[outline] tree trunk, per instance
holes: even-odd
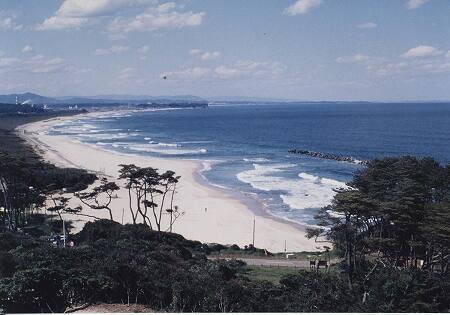
[[[173,220],[173,204],[174,196],[176,188],[176,184],[174,184],[171,196],[170,209],[171,210],[170,215],[170,232],[172,232]]]
[[[133,224],[136,224],[136,220],[134,214],[134,212],[132,206],[131,188],[128,188],[129,201],[129,205],[130,211],[132,215]]]

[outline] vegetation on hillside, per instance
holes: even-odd
[[[18,136],[12,130],[0,129],[0,206],[1,210],[0,217],[0,223],[13,231],[26,226],[27,222],[27,214],[44,205],[49,196],[56,192],[74,192],[86,189],[91,184],[98,178],[95,175],[79,169],[69,168],[59,168],[42,160],[37,153]],[[29,118],[31,121],[37,117],[31,116]],[[26,118],[19,118],[23,121]],[[7,119],[0,119],[1,122]]]
[[[325,237],[327,241],[332,242],[345,259],[343,264],[351,285],[353,275],[362,270],[368,271],[365,277],[367,282],[376,268],[388,269],[399,268],[418,269],[438,272],[443,276],[448,276],[448,268],[450,261],[450,166],[443,167],[430,158],[419,160],[412,157],[388,158],[371,161],[367,168],[355,174],[349,189],[338,192],[331,205],[322,209],[316,217],[321,228],[309,229],[309,237]]]
[[[447,293],[450,288],[449,279],[438,274],[418,270],[376,269],[370,282],[365,282],[361,279],[354,282],[353,288],[348,287],[346,277],[334,272],[297,271],[283,276],[277,284],[252,277],[248,279],[242,269],[244,264],[236,261],[210,261],[206,259],[207,245],[187,240],[176,234],[153,231],[143,224],[129,225],[124,226],[109,220],[100,220],[86,225],[82,232],[74,236],[75,247],[60,248],[34,238],[4,230],[0,232],[1,246],[0,257],[0,308],[7,312],[62,312],[68,308],[100,302],[105,303],[144,304],[158,311],[211,312],[282,312],[405,311],[448,311],[449,305]],[[370,295],[364,294],[369,289]]]

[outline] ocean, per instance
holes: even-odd
[[[246,197],[255,199],[272,215],[303,224],[315,225],[314,215],[318,209],[329,204],[335,193],[334,189],[345,187],[345,183],[351,180],[353,173],[365,166],[355,163],[331,160],[288,153],[291,148],[351,157],[360,161],[387,156],[413,155],[419,157],[430,156],[443,163],[450,163],[450,104],[436,103],[391,103],[279,103],[275,104],[228,104],[211,106],[204,109],[184,109],[105,114],[94,117],[78,118],[55,126],[48,134],[68,135],[80,141],[107,149],[130,154],[201,160],[205,167],[202,174],[210,183]]]

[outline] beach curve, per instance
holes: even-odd
[[[150,166],[164,171],[169,169],[175,171],[181,178],[176,199],[176,203],[185,214],[174,227],[174,232],[182,235],[187,238],[207,243],[235,244],[242,246],[252,243],[253,227],[253,219],[256,223],[255,236],[255,247],[264,248],[272,252],[283,252],[287,246],[287,251],[312,251],[317,250],[317,244],[305,237],[305,228],[276,218],[263,213],[258,213],[242,200],[230,192],[208,184],[198,173],[205,167],[200,161],[132,155],[109,151],[87,144],[78,142],[67,136],[48,135],[47,131],[54,125],[75,118],[73,117],[60,117],[19,126],[17,130],[21,137],[31,144],[44,159],[58,166],[83,168],[114,180],[118,177],[119,164],[134,164],[140,166]],[[127,191],[123,187],[118,193],[118,198],[114,199],[112,204],[114,219],[119,222],[128,223],[132,222],[128,207]],[[73,221],[75,232],[81,230],[88,218],[65,214],[65,219]],[[84,207],[83,211],[87,214],[93,214],[99,217],[107,218],[107,214]],[[71,198],[71,206],[83,205],[75,198]]]

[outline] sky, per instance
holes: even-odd
[[[303,100],[384,101],[421,100],[450,100],[450,0],[187,0],[173,1],[145,0],[0,0],[0,94],[30,92],[51,96],[85,96],[118,94],[137,95],[195,95],[203,97],[226,96],[246,96]]]

